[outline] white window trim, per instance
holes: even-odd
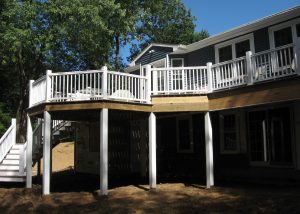
[[[275,48],[275,45],[274,32],[287,27],[291,27],[292,31],[292,36],[293,42],[294,44],[297,40],[296,24],[300,24],[300,18],[299,18],[286,22],[273,26],[268,29],[269,35],[270,50]]]
[[[219,117],[220,131],[220,153],[223,154],[237,154],[241,153],[240,148],[240,134],[239,136],[240,130],[240,117],[239,112],[231,111],[228,111],[220,113]],[[223,116],[227,116],[225,115],[235,115],[235,121],[236,137],[236,141],[237,145],[236,146],[236,150],[225,150],[224,147],[224,123]]]
[[[243,41],[248,40],[250,41],[250,50],[252,53],[253,54],[255,53],[254,38],[253,33],[251,33],[246,35],[238,37],[234,39],[221,43],[215,45],[215,62],[218,63],[219,63],[219,49],[223,47],[225,47],[231,45],[232,49],[232,59],[236,59],[236,51],[235,44]]]
[[[184,67],[184,58],[172,58],[171,61],[171,67],[173,67],[173,61],[176,60],[181,60],[182,62],[182,66],[180,67]]]
[[[194,151],[193,134],[193,123],[192,116],[190,115],[188,116],[182,116],[176,117],[176,133],[177,149],[177,153],[193,153]],[[189,120],[190,130],[189,129],[190,139],[190,149],[186,150],[181,150],[179,146],[180,142],[179,141],[179,121],[181,120]]]

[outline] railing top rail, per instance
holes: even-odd
[[[264,54],[276,51],[281,50],[286,48],[295,46],[296,45],[292,43],[287,45],[286,45],[271,49],[264,51],[258,52],[253,54],[252,57],[255,56]]]
[[[171,67],[165,68],[167,67],[163,68],[151,68],[152,72],[153,70],[158,71],[173,70],[186,70],[201,69],[207,69],[207,66],[195,66],[191,67]]]
[[[147,77],[145,76],[133,74],[123,73],[124,72],[111,71],[106,72],[109,74],[114,74],[122,76],[137,77],[135,78],[147,79]]]
[[[247,59],[246,58],[246,56],[242,56],[244,57],[240,57],[232,60],[226,61],[219,63],[214,64],[213,63],[212,68],[220,66],[227,64],[228,64],[239,61]]]
[[[41,77],[34,81],[32,84],[34,86],[41,82],[46,80],[46,76],[45,75]]]
[[[11,132],[14,127],[14,125],[13,123],[1,138],[0,141],[0,146],[2,144],[4,140]]]
[[[104,71],[102,70],[90,70],[86,71],[78,71],[62,72],[58,72],[49,74],[49,76],[58,76],[62,75],[61,76],[65,75],[69,75],[82,74],[98,73],[100,73]]]

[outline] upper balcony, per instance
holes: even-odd
[[[108,71],[104,66],[101,70],[54,73],[48,70],[46,75],[35,81],[30,81],[30,107],[43,103],[62,102],[88,101],[95,100],[111,100],[132,103],[140,103],[151,104],[151,97],[156,95],[163,96],[193,94],[206,95],[214,92],[253,85],[261,83],[265,83],[279,79],[295,76],[300,74],[300,45],[292,44],[282,47],[254,54],[247,52],[245,57],[240,58],[225,62],[214,64],[208,62],[206,66],[192,67],[151,68],[151,65],[146,66],[146,75],[135,75],[118,72]]]

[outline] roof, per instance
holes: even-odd
[[[144,50],[135,57],[129,65],[131,68],[131,66],[135,66],[135,62],[140,58],[152,47],[168,47],[173,48],[173,51],[177,50],[177,48],[182,47],[184,47],[184,45],[178,44],[174,44],[158,43],[150,43]]]
[[[194,43],[192,43],[173,52],[170,54],[183,54],[191,52],[220,42],[249,33],[267,26],[270,26],[278,23],[283,21],[295,18],[300,17],[300,6],[297,6],[274,14],[243,25],[237,27],[221,33],[215,35],[199,41]]]

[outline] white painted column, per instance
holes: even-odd
[[[206,156],[206,182],[207,188],[211,188],[209,187],[214,186],[214,178],[213,159],[213,144],[212,127],[210,115],[210,112],[206,112],[205,115],[205,138]]]
[[[51,116],[49,112],[45,111],[44,114],[44,133],[43,152],[43,184],[42,189],[43,195],[47,195],[50,194],[50,175],[51,165],[50,167],[51,161],[51,120]]]
[[[107,108],[103,108],[100,113],[100,195],[107,195],[108,193],[108,110]]]
[[[26,188],[32,188],[32,137],[33,133],[31,119],[27,114],[27,141],[26,158]]]
[[[213,88],[213,84],[212,71],[212,63],[210,62],[208,62],[206,66],[207,66],[207,79],[208,83],[207,88],[208,92],[212,92]]]
[[[151,111],[149,118],[149,181],[150,189],[155,189],[156,187],[156,117],[154,113],[152,112]]]

